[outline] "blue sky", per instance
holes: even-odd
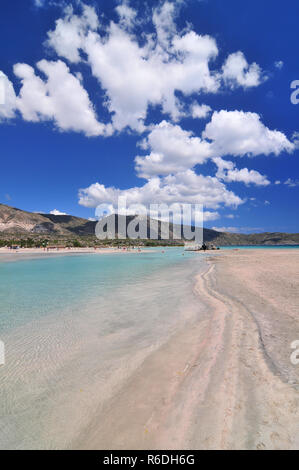
[[[295,0],[286,3],[272,1],[196,0],[170,2],[110,1],[73,1],[2,0],[0,22],[1,51],[0,60],[0,82],[5,90],[5,101],[0,107],[1,168],[0,181],[0,201],[25,210],[47,212],[55,210],[87,218],[94,217],[97,204],[114,204],[118,195],[125,195],[130,203],[173,202],[204,203],[206,215],[205,226],[237,231],[278,231],[299,232],[298,209],[299,190],[298,133],[299,106],[291,103],[291,82],[299,78],[297,47],[299,6]]]

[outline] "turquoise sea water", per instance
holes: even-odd
[[[9,262],[0,262],[0,340],[4,341],[6,352],[6,364],[0,367],[0,449],[54,448],[68,448],[92,418],[95,410],[114,394],[151,352],[155,350],[182,326],[200,315],[199,303],[193,292],[194,275],[203,267],[203,256],[184,252],[182,248],[148,250],[144,253],[119,254],[58,256],[36,259],[25,259]]]

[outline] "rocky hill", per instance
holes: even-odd
[[[94,233],[95,222],[92,222],[85,219],[67,215],[58,215],[35,213],[28,212],[2,204],[0,204],[0,234],[2,237],[11,235],[16,236],[33,235],[38,234],[63,236],[86,235],[93,235]]]
[[[50,239],[67,239],[71,240],[77,238],[94,238],[96,222],[68,215],[58,215],[35,213],[28,212],[2,204],[0,204],[0,239],[17,239],[27,237],[34,239],[42,237],[46,237]],[[219,232],[208,229],[204,229],[204,241],[213,243],[220,246],[233,245],[299,245],[299,234],[276,233],[242,234]],[[169,231],[170,235],[169,238],[173,240],[173,235],[174,226],[170,224]],[[161,239],[161,231],[163,224],[159,223],[157,238]],[[116,233],[118,228],[118,224],[123,216],[109,216],[116,217]],[[134,219],[133,215],[126,217],[126,225]],[[149,236],[149,218],[147,222]]]

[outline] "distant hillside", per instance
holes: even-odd
[[[58,215],[35,213],[28,212],[2,204],[0,204],[0,239],[16,239],[29,237],[33,239],[44,237],[51,239],[68,240],[79,238],[83,239],[95,237],[95,230],[96,222],[68,215]],[[242,234],[219,232],[208,229],[204,229],[204,241],[223,246],[238,245],[299,245],[299,234],[275,233]],[[116,232],[121,218],[126,220],[126,225],[135,218],[133,216],[109,216],[116,217]],[[163,227],[163,223],[159,223],[157,237],[161,239],[161,230]],[[173,233],[174,227],[171,223],[169,227],[170,239],[173,239]],[[147,221],[149,237],[149,224],[150,220]]]
[[[209,234],[205,233],[208,232],[205,229],[204,235],[205,241],[210,241],[219,246],[230,246],[234,245],[238,246],[247,245],[299,245],[299,233],[292,234],[284,233],[268,233],[246,234],[242,234],[222,232],[218,232],[212,231],[211,230]]]
[[[94,235],[95,222],[92,222],[85,219],[67,215],[58,215],[35,213],[28,212],[15,208],[6,205],[0,204],[0,232],[1,236],[7,235],[19,236],[40,234],[47,235],[67,236],[82,235]]]

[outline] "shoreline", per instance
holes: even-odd
[[[44,415],[45,423],[49,421],[49,430],[42,440],[36,440],[40,448],[109,450],[150,449],[184,450],[241,449],[299,449],[299,365],[295,366],[291,363],[291,342],[299,339],[298,293],[299,289],[299,250],[259,250],[226,250],[195,255],[183,271],[173,271],[177,284],[178,301],[183,301],[178,318],[159,337],[163,321],[175,313],[165,299],[174,293],[169,287],[163,300],[166,310],[160,317],[153,309],[149,316],[155,324],[150,342],[143,342],[151,329],[142,330],[134,352],[126,342],[127,334],[121,322],[119,331],[112,329],[99,341],[96,318],[89,316],[93,326],[89,331],[87,315],[82,324],[79,317],[70,315],[48,325],[46,331],[37,329],[40,338],[47,338],[38,352],[55,359],[44,372],[55,381],[71,380],[72,386],[67,403],[61,405],[61,414],[53,409],[48,417]],[[139,302],[144,302],[144,286],[136,285],[127,298],[120,288],[120,298],[115,294],[115,312],[121,297],[124,302],[139,299],[132,311],[137,332],[140,321]],[[110,352],[114,354],[120,347],[124,349],[111,370],[107,367],[102,380],[101,358]],[[155,310],[153,294],[161,289],[161,279],[157,273],[146,301]],[[30,358],[36,351],[24,343],[29,369],[34,374],[34,363]],[[52,390],[53,403],[59,403],[66,392],[62,387],[61,392]],[[65,343],[67,353],[79,360],[63,363],[67,358],[61,352]],[[55,430],[61,416],[65,419],[58,425],[66,431],[58,438]],[[55,338],[59,348],[52,351],[49,337]],[[90,355],[92,365],[83,361],[80,367],[82,350],[84,357]],[[130,262],[123,261],[124,275]],[[36,424],[41,427],[43,422],[37,415]],[[27,255],[22,253],[16,259],[28,259]],[[20,331],[15,330],[16,337],[24,331],[22,325]],[[129,362],[121,364],[126,353]],[[32,448],[28,441],[22,448]],[[183,291],[178,287],[184,285],[188,288]],[[92,332],[87,343],[84,338]]]
[[[207,259],[210,267],[203,277],[198,279],[197,287],[201,296],[204,296],[216,314],[211,324],[212,334],[206,353],[206,362],[198,376],[198,383],[205,370],[209,369],[205,407],[207,412],[198,415],[202,425],[191,425],[194,445],[198,444],[199,448],[218,449],[299,449],[298,431],[299,413],[299,367],[292,364],[290,358],[292,352],[291,343],[299,338],[298,294],[299,290],[299,252],[283,250],[267,251],[255,250],[222,253],[218,258],[212,256]],[[194,401],[190,406],[190,417],[203,403]],[[212,421],[214,430],[212,437],[207,430]],[[205,434],[198,439],[198,432]],[[211,408],[216,415],[211,417]],[[213,399],[207,398],[213,394]]]
[[[3,334],[1,338],[6,344],[7,359],[5,368],[1,368],[0,381],[2,393],[0,437],[2,448],[50,448],[54,449],[77,448],[82,443],[73,444],[82,432],[85,439],[90,425],[106,403],[110,403],[119,391],[127,399],[126,386],[136,371],[144,370],[143,364],[174,335],[197,317],[197,304],[191,288],[192,282],[201,262],[195,263],[181,256],[181,250],[169,251],[164,255],[151,250],[148,255],[128,257],[116,256],[97,258],[93,256],[56,258],[50,263],[30,263],[14,267],[12,263],[2,270],[2,288],[7,290],[6,285],[12,283],[12,291],[2,309],[5,314],[13,305],[14,311],[9,319],[2,318]],[[148,380],[156,387],[152,369],[148,369]],[[160,367],[156,367],[158,378],[159,382]],[[167,390],[169,383],[165,379],[164,384]],[[168,370],[168,360],[164,366]]]
[[[5,262],[22,260],[35,259],[39,259],[62,256],[69,256],[89,254],[91,255],[120,254],[145,253],[147,249],[133,249],[127,250],[111,248],[97,248],[96,250],[93,248],[73,248],[67,249],[51,250],[47,251],[43,249],[33,248],[21,248],[17,250],[12,250],[5,248],[0,248],[0,263]]]
[[[207,267],[204,273],[197,276],[195,288],[203,307],[200,318],[194,324],[188,325],[148,358],[118,394],[95,417],[89,428],[84,430],[71,448],[92,449],[198,449],[299,449],[298,429],[299,415],[299,367],[290,363],[290,342],[299,339],[298,290],[298,269],[299,253],[285,251],[231,251],[207,257]],[[293,275],[292,284],[288,275]]]

